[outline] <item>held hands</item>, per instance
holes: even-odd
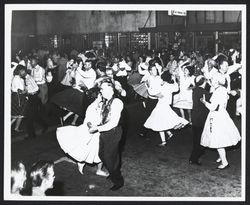
[[[230,93],[232,96],[236,96],[237,95],[237,91],[233,90],[231,90]]]
[[[203,93],[203,98],[200,98],[200,100],[204,105],[206,103],[205,96]]]
[[[87,125],[89,129],[89,133],[92,134],[96,133],[97,132],[98,132],[97,126],[92,125],[89,121],[87,124]]]

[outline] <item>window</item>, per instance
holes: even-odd
[[[147,33],[131,33],[131,48],[134,49],[139,47],[140,48],[146,48],[148,45],[148,37]]]

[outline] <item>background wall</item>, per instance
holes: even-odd
[[[36,30],[38,35],[43,35],[55,33],[56,34],[70,34],[89,33],[112,32],[129,32],[138,31],[138,27],[143,27],[147,20],[147,27],[152,27],[156,26],[155,12],[143,11],[130,11],[126,12],[124,11],[120,12],[114,11],[35,11],[36,21]],[[149,19],[148,20],[149,14],[151,14]],[[19,28],[14,31],[16,31],[21,28]]]

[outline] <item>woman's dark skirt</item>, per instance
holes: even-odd
[[[25,109],[26,109],[27,101],[26,95],[22,94],[18,94],[17,92],[13,92],[11,95],[11,113],[12,117],[24,117]]]
[[[69,88],[55,94],[51,99],[50,102],[55,104],[60,107],[65,108],[70,111],[80,116],[84,116],[85,114],[85,112],[89,104],[89,101],[85,93],[73,88]]]

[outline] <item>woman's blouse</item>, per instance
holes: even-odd
[[[18,92],[18,90],[20,90],[24,91],[25,87],[25,85],[24,81],[19,75],[15,75],[12,80],[11,87],[11,91],[14,92]]]

